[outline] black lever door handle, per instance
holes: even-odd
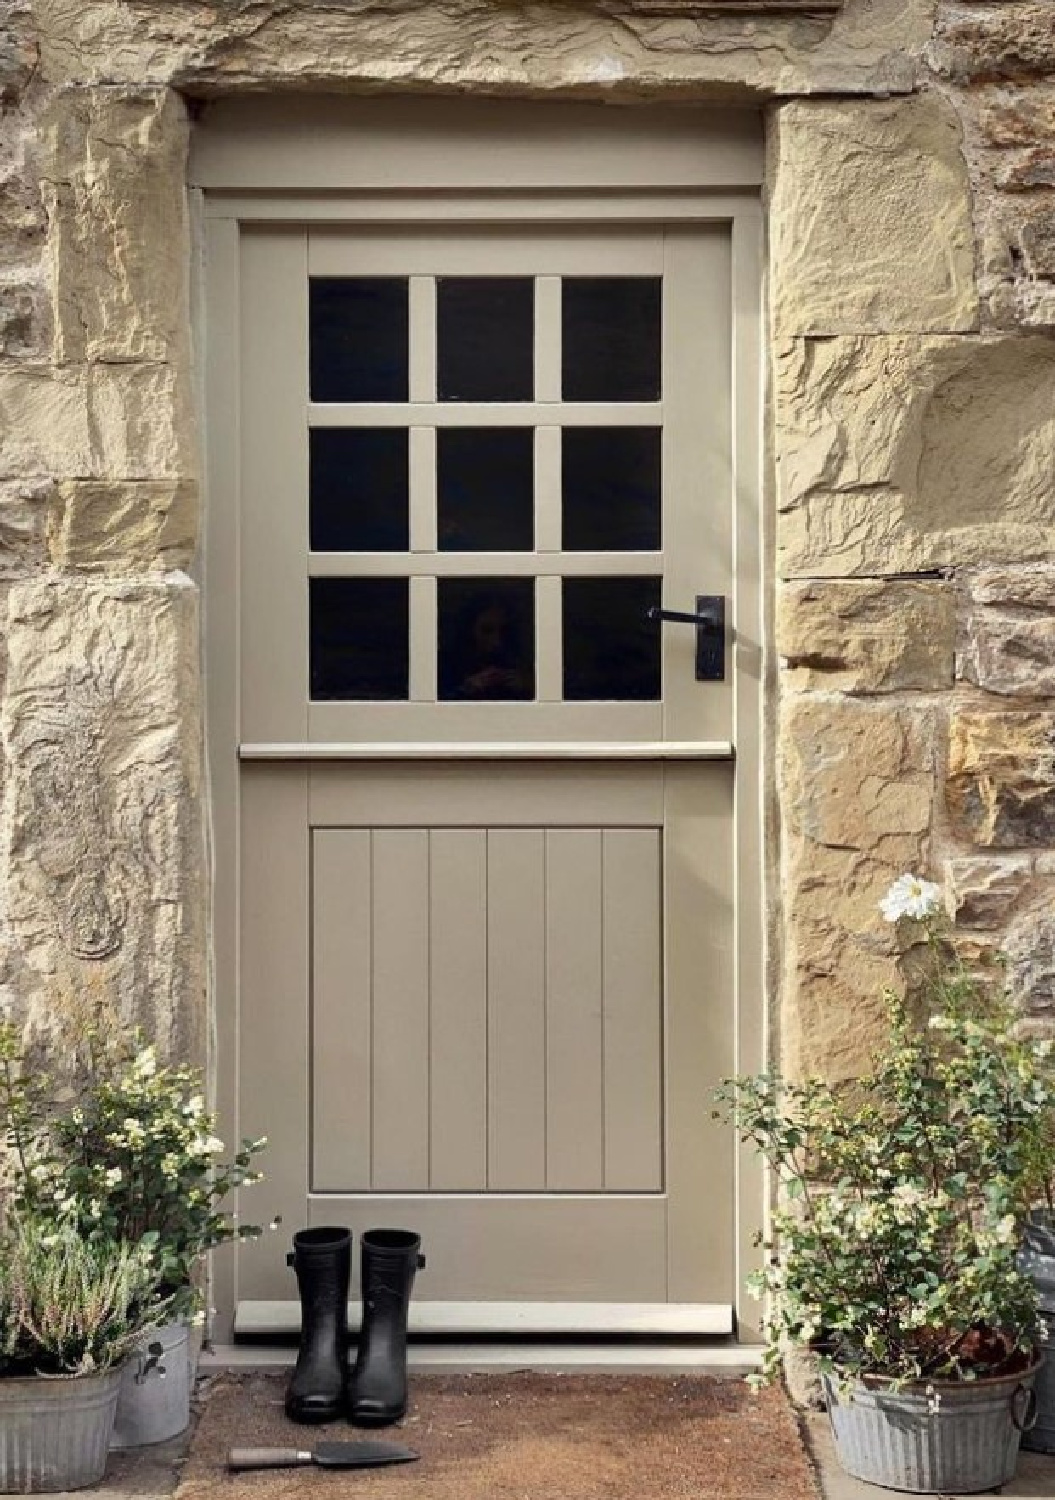
[[[646,618],[651,621],[692,624],[696,632],[696,652],[695,675],[697,681],[722,681],[725,677],[725,596],[696,596],[696,612],[672,610],[653,605],[646,610]]]

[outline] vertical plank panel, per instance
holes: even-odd
[[[422,829],[380,829],[373,832],[373,958],[374,963],[372,1185],[377,1191],[426,1190],[428,1183],[429,1064],[428,946],[429,942],[428,833]]]
[[[604,1184],[603,1120],[604,1116],[601,881],[601,834],[599,830],[549,830],[546,835],[547,1188],[552,1191],[602,1191]]]
[[[662,1022],[663,1000],[661,952],[662,907],[659,830],[644,829],[605,829],[603,836],[603,935],[605,1123],[604,1127],[605,1187],[608,1191],[658,1191],[662,1186]]]
[[[488,834],[488,987],[489,1187],[493,1190],[538,1190],[544,1187],[546,1162],[545,1037],[545,944],[544,835],[540,830],[491,830]]]
[[[479,1191],[487,1187],[487,873],[486,832],[475,829],[434,829],[430,835],[431,1006],[430,1020],[431,1095],[430,1100],[430,1186],[433,1191]]]
[[[313,1188],[318,1191],[361,1191],[369,1188],[371,1177],[371,1060],[372,958],[371,833],[364,829],[318,829],[313,835],[313,983],[312,1010]]]

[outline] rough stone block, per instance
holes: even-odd
[[[775,348],[775,409],[778,507],[777,550],[781,576],[879,575],[1050,556],[1055,540],[1051,487],[1055,463],[1055,343],[1040,337],[878,338],[791,339]]]
[[[20,955],[17,992],[3,997],[15,1010],[46,1021],[55,985],[102,986],[127,1017],[157,1036],[166,1052],[192,1060],[202,1058],[205,943],[196,594],[188,580],[177,577],[153,582],[42,580],[11,585],[7,618],[8,675],[1,723],[10,766],[4,855],[8,929]]]
[[[953,109],[936,95],[884,101],[795,101],[778,111],[771,162],[770,274],[773,328],[777,336],[866,332],[957,331],[976,328],[978,315],[969,191],[959,123]]]
[[[198,492],[195,483],[178,481],[129,483],[96,481],[63,483],[58,487],[48,520],[48,541],[51,560],[60,568],[86,572],[127,573],[156,569],[168,570],[187,566],[193,557],[197,530]]]
[[[1026,269],[1030,275],[1042,278],[1055,278],[1055,207],[1036,212],[1022,223],[1019,232],[1019,242]]]
[[[3,15],[0,19],[0,104],[9,105],[19,99],[28,84],[39,61],[39,51],[31,4],[8,0]]]
[[[949,913],[959,926],[995,930],[1003,926],[1021,897],[1029,888],[1032,872],[1032,862],[1029,856],[1007,856],[1000,858],[973,857],[949,859],[945,863],[945,892]]]
[[[20,365],[0,368],[0,478],[46,475],[55,478],[89,476],[93,471],[92,439],[86,387],[82,372]]]
[[[1055,711],[991,710],[973,707],[956,710],[950,724],[946,802],[955,834],[983,848],[1042,847],[1055,843]]]
[[[1049,0],[1010,0],[1004,4],[953,16],[940,24],[930,54],[932,65],[940,73],[960,83],[1007,79],[1016,80],[1055,74],[1055,32]]]
[[[899,983],[892,931],[879,915],[878,902],[897,874],[926,869],[934,793],[934,721],[930,711],[793,694],[783,705],[780,730],[780,781],[784,814],[785,979],[782,1015],[782,1063],[795,1077],[816,1072],[834,1079],[856,1076],[865,1071],[888,1032],[883,986]]]
[[[981,569],[969,579],[969,592],[972,603],[964,618],[958,650],[958,675],[994,694],[1031,698],[1055,697],[1055,564],[1036,564],[1016,569]]]
[[[782,585],[777,594],[776,641],[778,653],[786,659],[796,689],[833,689],[849,693],[868,694],[907,689],[933,690],[952,686],[955,630],[953,596],[948,586],[938,581],[813,581]]]
[[[125,91],[107,88],[62,91],[51,107],[46,123],[47,157],[44,172],[52,217],[48,248],[56,296],[56,356],[60,361],[103,360],[162,360],[180,355],[187,325],[186,289],[189,250],[184,191],[188,129],[183,102],[170,90]]]
[[[171,364],[107,364],[86,367],[92,427],[92,474],[109,479],[192,479],[198,472],[197,450],[186,375]]]
[[[1034,83],[1028,87],[1013,89],[1005,86],[993,91],[980,110],[979,122],[985,139],[995,146],[1027,146],[1055,137],[1055,85]]]
[[[1055,920],[1051,915],[1050,904],[1029,912],[1009,931],[1001,946],[1008,965],[1008,987],[1013,997],[1027,1013],[1043,1015],[1055,1011]]]
[[[1039,188],[1055,188],[1055,150],[1048,146],[1042,146],[1018,154],[998,167],[994,177],[998,186],[1012,192],[1032,191]]]

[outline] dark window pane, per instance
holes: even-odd
[[[567,550],[657,550],[661,545],[661,430],[657,428],[564,428],[562,435],[562,545]]]
[[[661,278],[613,278],[564,278],[562,285],[562,392],[565,401],[654,401],[661,397]]]
[[[408,282],[406,278],[313,278],[310,282],[310,398],[317,402],[345,402],[406,401],[408,396]]]
[[[533,548],[533,430],[529,428],[501,429],[471,429],[449,428],[437,432],[437,475],[438,539],[440,551],[525,551]]]
[[[409,586],[406,578],[313,578],[309,580],[311,697],[316,700],[402,700],[409,696]]]
[[[533,399],[534,284],[531,278],[455,278],[437,278],[438,398],[442,401],[525,401]]]
[[[438,580],[438,655],[439,697],[443,700],[518,700],[535,698],[534,643],[534,580],[530,578],[445,578]]]
[[[564,698],[570,700],[657,700],[661,695],[660,624],[646,619],[647,608],[660,603],[660,579],[655,577],[582,577],[563,580]]]
[[[408,463],[408,430],[394,429],[313,429],[310,434],[310,546],[313,551],[404,551],[409,546]]]

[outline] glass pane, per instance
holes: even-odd
[[[442,401],[527,401],[533,398],[534,285],[532,278],[454,278],[437,278],[438,398]]]
[[[562,432],[562,546],[569,550],[658,550],[661,545],[661,428],[567,428]]]
[[[394,429],[313,429],[310,434],[310,544],[312,551],[405,551],[409,543],[408,430]]]
[[[563,580],[564,698],[570,700],[653,700],[661,697],[660,623],[646,619],[647,608],[660,603],[661,591],[659,577],[582,577]]]
[[[316,700],[406,700],[409,692],[409,587],[407,578],[311,578],[309,584],[311,698]]]
[[[565,401],[654,401],[661,397],[661,278],[618,277],[614,278],[564,278],[562,285],[562,392]]]
[[[407,278],[312,278],[309,284],[310,374],[311,400],[318,402],[344,402],[405,401],[408,396],[409,303]]]
[[[529,428],[503,429],[449,429],[437,432],[437,488],[439,549],[449,551],[524,551],[533,549],[533,430]]]
[[[443,700],[523,700],[535,697],[534,644],[534,580],[530,578],[445,578],[438,580],[438,657],[439,697]]]

